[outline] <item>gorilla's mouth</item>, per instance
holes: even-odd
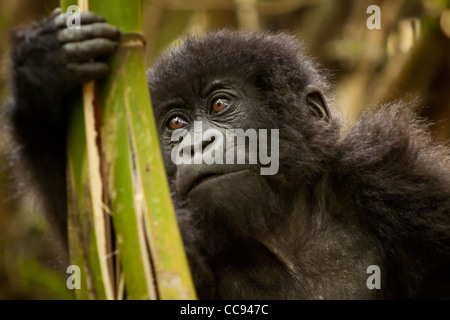
[[[235,176],[243,173],[249,171],[246,169],[242,170],[234,171],[231,172],[211,173],[206,173],[197,177],[193,181],[190,185],[186,193],[187,194],[188,194],[199,185],[212,180],[221,178],[232,179],[234,175]]]
[[[187,193],[189,193],[189,192],[200,184],[209,180],[211,180],[220,176],[225,175],[223,174],[212,173],[210,174],[206,174],[197,178],[191,185],[188,190]]]

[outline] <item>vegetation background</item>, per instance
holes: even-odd
[[[417,112],[432,122],[431,131],[437,141],[448,142],[450,138],[450,0],[142,0],[144,4],[144,20],[147,43],[147,60],[149,67],[159,54],[181,35],[194,32],[199,33],[218,28],[228,28],[250,30],[288,31],[304,42],[306,50],[327,72],[335,89],[335,104],[345,116],[350,124],[357,119],[365,108],[384,102],[413,95],[422,99],[421,107]],[[56,271],[59,260],[58,245],[51,236],[39,210],[31,196],[18,200],[10,181],[9,173],[13,164],[7,163],[8,143],[4,136],[0,136],[0,299],[72,299],[72,295],[66,288],[64,276]],[[0,5],[0,106],[8,94],[8,80],[9,34],[14,27],[45,18],[58,4],[58,0],[1,0]],[[369,30],[365,24],[370,15],[366,11],[371,4],[381,8],[381,30]]]

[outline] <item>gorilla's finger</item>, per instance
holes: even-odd
[[[71,87],[77,85],[93,80],[96,80],[106,76],[110,72],[110,68],[107,63],[97,62],[91,62],[87,63],[71,63],[66,66],[67,78]]]
[[[80,15],[80,24],[83,25],[94,23],[103,22],[107,21],[102,17],[92,12],[86,11],[88,12],[81,12]],[[65,13],[57,16],[54,20],[55,25],[59,28],[66,28],[67,26],[67,22],[68,18],[73,14],[71,13]]]
[[[101,38],[97,38],[78,42],[72,42],[64,44],[62,48],[65,60],[69,62],[81,62],[90,60],[99,56],[109,55],[115,52],[118,46],[118,42],[107,39]]]
[[[105,23],[92,23],[94,24],[85,25],[78,29],[71,29],[65,28],[58,32],[57,37],[59,42],[64,43],[79,41],[95,38],[104,38],[114,40],[118,40],[121,33],[119,29],[109,24]]]

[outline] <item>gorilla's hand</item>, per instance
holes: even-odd
[[[81,15],[81,27],[78,29],[70,29],[66,27],[68,14],[60,14],[52,21],[56,27],[56,38],[59,44],[58,51],[58,55],[61,60],[63,68],[63,74],[69,86],[77,85],[85,82],[103,77],[109,72],[109,66],[101,59],[115,52],[117,48],[120,35],[120,30],[112,25],[106,23],[104,19],[91,12],[83,12]]]
[[[105,22],[103,18],[91,12],[81,12],[81,27],[77,29],[69,29],[66,24],[70,14],[62,14],[58,8],[53,14],[42,22],[25,29],[19,30],[13,34],[12,68],[14,95],[27,114],[38,113],[52,118],[56,117],[60,122],[60,109],[64,105],[63,97],[70,89],[85,82],[103,77],[108,74],[109,66],[105,63],[104,58],[115,52],[118,46],[118,42],[121,34],[119,29]],[[21,97],[25,97],[25,101],[19,101]]]

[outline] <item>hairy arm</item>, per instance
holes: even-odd
[[[97,59],[108,55],[115,51],[120,34],[118,29],[105,23],[104,19],[90,12],[81,14],[82,29],[70,30],[66,28],[67,15],[56,12],[42,22],[15,31],[12,36],[11,69],[11,96],[7,103],[5,110],[14,146],[12,162],[20,187],[33,186],[33,191],[38,191],[38,198],[42,199],[48,217],[61,233],[64,239],[66,228],[66,199],[65,182],[67,109],[70,104],[71,96],[81,83],[105,76],[109,70],[108,64]]]

